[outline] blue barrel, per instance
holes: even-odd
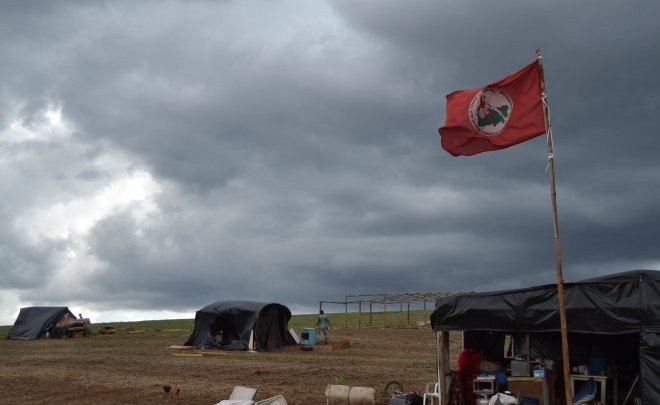
[[[601,375],[603,376],[607,374],[608,368],[608,363],[604,353],[596,349],[590,356],[590,373],[593,375]]]
[[[301,339],[300,344],[304,346],[311,346],[315,345],[316,341],[316,328],[302,328],[301,333]]]

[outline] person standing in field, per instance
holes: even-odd
[[[331,328],[331,324],[329,319],[327,315],[325,315],[324,311],[320,309],[320,313],[317,320],[317,326],[319,329],[320,336],[323,340],[326,345],[328,343],[329,331]]]

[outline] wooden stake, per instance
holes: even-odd
[[[345,308],[345,328],[348,328],[348,296],[345,296],[345,304],[344,302]]]
[[[564,285],[561,254],[561,249],[559,232],[556,195],[554,164],[554,152],[550,121],[546,102],[543,99],[543,108],[547,142],[547,148],[550,176],[551,198],[552,202],[555,249],[556,272],[557,282],[557,291],[559,307],[562,347],[562,354],[563,372],[566,404],[569,405],[573,404],[570,383],[570,365],[565,305],[564,294]],[[545,94],[546,87],[545,86],[543,64],[540,48],[537,52],[542,94]]]
[[[370,300],[369,305],[369,327],[373,326],[372,325],[372,303]]]
[[[361,329],[361,324],[362,306],[362,300],[358,301],[358,329]]]
[[[410,302],[408,302],[407,305],[407,324],[409,327],[410,323]]]

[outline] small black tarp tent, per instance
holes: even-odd
[[[236,350],[249,350],[250,337],[253,332],[254,349],[258,351],[270,351],[279,349],[295,342],[288,330],[288,323],[292,314],[286,306],[276,303],[264,303],[248,301],[217,301],[197,311],[195,318],[195,329],[184,345],[190,346]]]
[[[61,337],[62,333],[66,333],[55,326],[65,318],[68,320],[75,320],[76,316],[66,307],[22,307],[14,324],[7,334],[7,339],[37,339],[43,337],[47,332],[54,337]]]
[[[571,360],[579,355],[578,350],[597,344],[610,347],[613,352],[621,352],[616,360],[626,359],[625,351],[631,351],[638,369],[631,372],[640,374],[641,394],[644,404],[660,404],[660,306],[660,271],[638,270],[564,284],[567,322]],[[544,350],[547,358],[561,359],[559,334],[560,326],[556,284],[521,289],[495,292],[465,294],[438,299],[430,320],[435,331],[457,330],[483,332],[523,333],[530,334],[537,345],[532,344],[530,356],[534,357]]]

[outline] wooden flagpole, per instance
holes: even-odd
[[[553,223],[555,247],[556,274],[557,280],[557,291],[559,307],[562,347],[562,356],[565,396],[567,405],[572,405],[572,395],[570,383],[570,364],[567,331],[567,326],[564,295],[564,285],[561,254],[561,250],[558,221],[555,180],[554,163],[554,151],[551,127],[546,100],[546,90],[544,77],[543,62],[540,48],[536,52],[539,65],[545,128],[546,130],[548,161],[550,175],[550,182],[553,217]]]

